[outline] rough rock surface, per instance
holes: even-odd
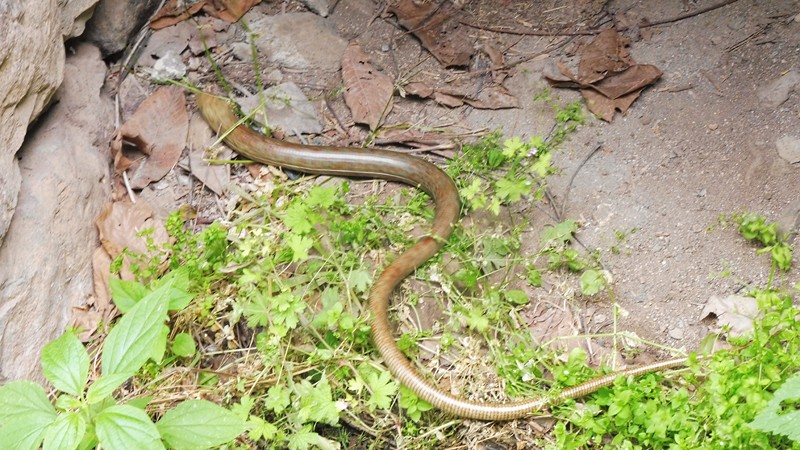
[[[64,59],[63,38],[73,36],[83,30],[86,15],[94,1],[84,0],[67,1],[60,5],[54,0],[31,0],[26,2],[0,2],[0,28],[3,32],[0,38],[0,126],[0,247],[7,229],[16,204],[20,181],[19,170],[15,156],[23,141],[29,124],[39,116],[49,102],[62,80]]]
[[[94,14],[88,24],[85,37],[99,47],[104,56],[112,55],[121,51],[125,48],[129,40],[159,4],[159,0],[101,0],[97,5]]]
[[[0,380],[37,376],[39,371],[38,356],[43,345],[61,333],[71,314],[71,307],[83,302],[93,291],[91,257],[97,242],[97,230],[91,225],[109,194],[107,143],[113,127],[112,101],[100,93],[105,77],[106,68],[97,49],[84,43],[67,60],[63,85],[56,94],[59,101],[43,117],[38,127],[29,135],[19,153],[19,164],[22,176],[18,203],[3,245],[0,249],[0,323]]]
[[[340,60],[347,43],[339,34],[335,27],[328,21],[312,13],[291,13],[274,16],[265,16],[255,13],[247,13],[244,20],[250,20],[253,33],[259,36],[256,42],[259,53],[267,56],[268,62],[280,65],[288,69],[303,70],[315,69],[330,72],[337,71],[340,67]],[[319,45],[322,41],[326,45]]]

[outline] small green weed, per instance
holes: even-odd
[[[760,243],[764,247],[757,251],[758,254],[769,253],[772,259],[773,265],[783,271],[789,271],[792,261],[792,247],[786,242],[785,237],[780,235],[777,228],[777,223],[767,223],[765,217],[750,213],[734,215],[733,219],[738,225],[738,229],[742,236],[748,240]]]

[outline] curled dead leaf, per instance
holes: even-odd
[[[229,23],[235,23],[248,11],[254,6],[262,1],[260,0],[205,0],[203,10],[209,15],[223,20]]]
[[[169,242],[169,236],[161,220],[155,218],[152,208],[143,201],[138,201],[137,203],[119,202],[110,203],[105,206],[96,220],[99,235],[102,246],[112,260],[122,255],[124,251],[145,256],[146,261],[156,258],[160,258],[162,262],[166,258],[166,254],[157,255],[152,249],[151,244],[159,248]],[[129,255],[124,255],[122,267],[120,274],[123,280],[133,280],[134,276],[130,269],[131,259]]]
[[[455,6],[455,2],[420,2],[412,0],[401,0],[387,7],[387,13],[396,15],[400,24],[417,37],[425,48],[442,64],[446,67],[457,66],[467,66],[473,53],[473,45],[465,27],[457,20],[460,10]]]
[[[345,101],[352,113],[354,122],[368,124],[371,129],[375,131],[383,118],[392,110],[392,99],[394,88],[394,84],[391,78],[378,70],[370,63],[368,57],[357,44],[353,43],[346,48],[342,57],[342,75],[345,87],[344,94]]]
[[[616,109],[625,114],[632,104],[646,87],[654,83],[661,77],[662,73],[656,66],[644,64],[637,64],[631,59],[627,48],[631,40],[620,35],[612,28],[601,33],[581,51],[581,58],[576,76],[563,62],[556,63],[557,71],[550,67],[545,69],[543,74],[550,84],[556,87],[579,88],[589,110],[605,121],[612,122]]]
[[[179,6],[177,0],[168,0],[165,4],[153,17],[150,22],[150,28],[154,30],[158,30],[181,22],[191,17],[203,8],[205,4],[205,0],[189,5],[183,2]]]
[[[111,146],[115,169],[118,174],[128,170],[131,188],[142,189],[153,181],[158,181],[175,166],[185,146],[188,127],[188,116],[183,90],[176,86],[168,86],[159,89],[142,103],[132,117],[121,126]]]

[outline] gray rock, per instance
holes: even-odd
[[[331,22],[311,13],[290,13],[274,16],[264,16],[252,15],[256,20],[252,21],[250,26],[254,34],[258,36],[256,43],[260,55],[265,55],[268,62],[280,65],[289,69],[304,70],[314,69],[330,72],[339,71],[341,58],[347,43],[339,34]]]
[[[299,1],[312,11],[322,17],[328,17],[330,10],[330,4],[329,0],[301,0]]]
[[[65,49],[62,39],[74,36],[81,31],[87,16],[96,0],[65,0],[57,3],[49,0],[9,1],[0,1],[0,110],[0,213],[0,248],[14,211],[20,186],[20,175],[16,154],[22,144],[29,125],[39,116],[50,102],[63,77]]]
[[[152,69],[151,76],[157,81],[165,82],[164,81],[181,79],[186,73],[187,69],[180,56],[171,51],[169,51],[161,58],[155,62]]]
[[[104,57],[124,50],[130,40],[142,26],[158,5],[160,0],[100,0],[91,19],[86,26],[86,39],[98,45]]]
[[[288,134],[301,133],[319,134],[323,128],[321,120],[317,111],[299,87],[294,82],[287,82],[264,90],[266,121],[261,113],[254,115],[257,121],[272,128],[279,128]],[[260,105],[260,96],[254,95],[238,101],[243,111],[249,114]]]
[[[675,328],[671,328],[668,333],[668,334],[672,339],[679,340],[683,339],[684,335],[685,335],[685,331],[683,328],[677,327]]]
[[[59,102],[42,118],[39,126],[27,139],[20,152],[22,180],[17,207],[0,253],[0,379],[39,378],[39,354],[44,344],[61,334],[71,315],[72,307],[84,303],[93,292],[91,257],[99,239],[93,221],[110,194],[107,142],[113,130],[113,108],[110,100],[101,94],[106,70],[98,49],[88,44],[83,44],[67,59],[63,86],[58,91]]]
[[[800,137],[785,135],[780,138],[776,141],[776,145],[779,156],[788,162],[792,164],[800,162]]]
[[[776,108],[789,98],[790,93],[800,84],[800,72],[793,70],[768,84],[760,89],[757,94],[759,99],[763,105],[772,108]]]
[[[170,54],[179,55],[188,47],[191,38],[193,26],[188,22],[182,22],[175,25],[171,26],[155,31],[149,38],[146,44],[139,55],[137,63],[144,66],[152,67],[156,61],[165,57]]]

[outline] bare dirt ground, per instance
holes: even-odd
[[[738,236],[734,225],[720,227],[720,216],[745,211],[760,213],[790,229],[796,224],[800,207],[800,168],[777,155],[776,140],[800,134],[800,101],[795,93],[776,108],[759,100],[758,92],[800,64],[800,7],[796,1],[757,2],[743,0],[696,16],[663,25],[627,31],[632,40],[630,51],[636,62],[656,65],[665,75],[642,94],[625,116],[618,113],[611,124],[592,118],[563,146],[554,163],[563,170],[551,180],[550,192],[559,206],[567,198],[564,217],[579,219],[583,225],[577,236],[588,249],[599,249],[603,266],[613,275],[615,296],[624,311],[618,326],[665,345],[693,350],[715,324],[699,319],[708,297],[740,293],[749,285],[765,285],[770,273],[769,260]],[[547,135],[553,123],[553,110],[532,98],[548,87],[541,75],[546,66],[576,52],[590,41],[592,36],[562,37],[522,36],[471,28],[468,33],[478,46],[489,45],[505,50],[506,61],[539,53],[564,39],[570,39],[564,48],[514,67],[504,85],[519,99],[519,109],[485,110],[464,107],[452,109],[429,102],[399,102],[387,122],[415,121],[430,127],[443,126],[458,129],[501,129],[506,136]],[[464,18],[490,28],[571,30],[599,23],[635,24],[677,17],[716,3],[633,1],[589,2],[492,2],[472,1],[463,6]],[[368,2],[340,1],[330,18],[347,38],[357,40],[378,66],[399,79],[411,74],[441,80],[457,76],[442,70],[413,37],[373,14]],[[587,325],[583,331],[600,332],[610,326],[611,309],[608,302],[591,300],[576,320]],[[553,223],[553,218],[534,208],[523,211],[535,225]],[[576,92],[565,89],[550,89],[561,104],[580,98]],[[548,301],[563,294],[562,290],[531,294]],[[538,237],[532,233],[530,253],[535,253]],[[575,177],[567,195],[567,185],[574,173]]]

